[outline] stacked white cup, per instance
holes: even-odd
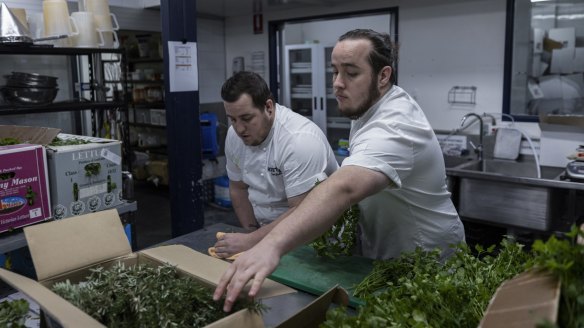
[[[75,36],[79,34],[76,22],[69,14],[67,4],[65,0],[43,0],[43,10],[44,32],[44,37],[49,37],[63,35],[68,35],[69,37],[57,40],[51,41],[55,46],[62,47],[71,47],[70,37]]]
[[[74,47],[87,48],[91,48],[104,47],[105,43],[103,34],[101,30],[97,28],[95,21],[94,15],[92,12],[84,11],[77,12],[73,12],[71,15],[76,22],[79,30],[79,34],[72,37],[72,43]]]
[[[119,47],[119,40],[116,31],[120,29],[115,15],[110,12],[108,0],[85,0],[85,10],[93,13],[97,30],[103,34],[104,43],[102,47],[105,48],[115,48]]]

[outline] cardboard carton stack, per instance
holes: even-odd
[[[60,129],[38,127],[20,126],[0,126],[0,138],[15,138],[23,144],[12,148],[17,149],[42,152],[46,167],[44,176],[39,174],[38,180],[47,179],[48,183],[43,184],[49,188],[50,192],[45,191],[41,192],[33,186],[31,193],[35,194],[41,199],[50,197],[50,208],[38,215],[34,211],[35,219],[39,217],[61,219],[66,217],[84,214],[114,207],[122,203],[122,169],[121,142],[116,140],[72,135],[59,133]],[[48,146],[56,136],[63,140],[72,139],[81,140],[87,143],[63,146]],[[9,172],[14,165],[8,165],[8,149],[3,149],[0,170],[5,170],[9,174],[17,174]],[[25,160],[20,167],[32,167],[34,162],[30,160]],[[21,220],[22,226],[36,222],[26,222]],[[43,171],[39,163],[39,172]]]

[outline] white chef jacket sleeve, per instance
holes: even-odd
[[[242,181],[243,177],[241,171],[241,166],[242,157],[243,153],[241,151],[242,147],[238,147],[238,142],[239,138],[233,129],[233,127],[230,127],[227,134],[226,139],[225,145],[226,167],[227,174],[230,180],[235,181]]]
[[[314,187],[317,181],[323,181],[328,177],[325,172],[331,150],[327,141],[311,133],[301,133],[295,135],[294,139],[289,142],[286,148],[286,153],[283,157],[283,171],[286,196],[289,198],[299,195],[308,191]]]
[[[343,161],[342,166],[354,165],[366,168],[383,173],[391,180],[392,180],[397,188],[401,188],[401,180],[409,175],[413,166],[413,141],[410,136],[401,132],[397,127],[381,123],[377,124],[373,123],[360,131],[351,141],[350,148],[350,156]]]

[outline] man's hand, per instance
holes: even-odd
[[[223,274],[212,298],[216,301],[220,299],[222,295],[226,294],[223,310],[227,312],[231,311],[232,307],[238,296],[247,283],[251,280],[251,287],[248,293],[248,297],[255,297],[259,291],[266,277],[275,270],[279,262],[280,257],[273,247],[269,245],[258,244],[257,246],[250,249],[238,257],[228,268]]]
[[[222,235],[214,245],[217,256],[224,258],[227,258],[233,255],[247,250],[254,246],[257,242],[253,236],[252,232],[248,234],[242,233],[227,233]]]

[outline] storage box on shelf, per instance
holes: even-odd
[[[50,197],[48,185],[47,162],[45,151],[42,146],[26,144],[0,146],[0,232],[6,231],[46,220],[51,216]],[[0,130],[0,139],[4,137]]]
[[[51,205],[53,218],[60,219],[70,216],[97,211],[117,206],[123,203],[122,188],[121,145],[120,141],[101,138],[60,134],[58,129],[50,129],[34,127],[3,126],[3,132],[18,136],[31,144],[44,145],[46,150],[49,186],[51,193]],[[77,144],[58,146],[49,144],[56,137],[64,141],[70,140]]]

